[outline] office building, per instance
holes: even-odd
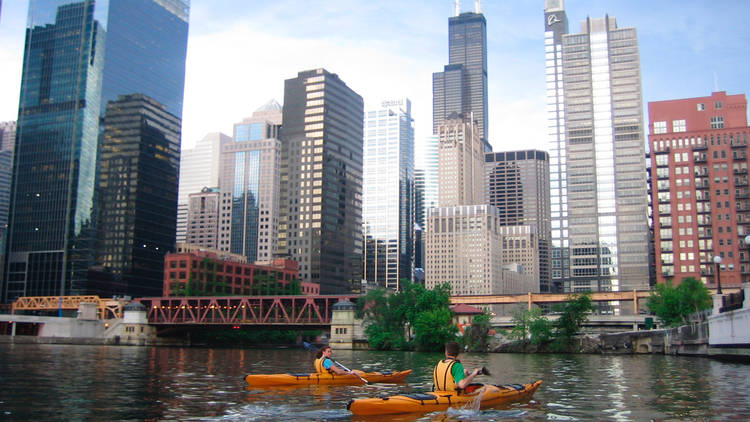
[[[323,69],[299,72],[297,77],[285,81],[283,119],[279,237],[279,254],[299,262],[301,280],[320,283],[322,294],[345,293],[362,286],[362,229],[363,103],[362,98],[345,84],[338,76]]]
[[[583,20],[579,34],[562,34],[565,21],[561,1],[547,0],[545,10],[549,121],[551,140],[550,167],[552,231],[553,247],[552,267],[553,283],[559,283],[565,292],[648,289],[648,209],[645,155],[643,131],[640,65],[636,32],[634,28],[618,28],[614,17]],[[560,125],[564,120],[565,130],[562,134]]]
[[[485,203],[496,206],[500,215],[501,224],[509,228],[508,236],[517,236],[512,244],[508,243],[502,252],[510,254],[503,259],[505,263],[525,261],[526,273],[538,274],[540,292],[551,292],[549,250],[551,233],[549,191],[549,157],[547,152],[535,150],[515,151],[485,153],[485,174],[486,186]],[[517,255],[517,248],[522,246],[534,252]]]
[[[455,16],[449,18],[449,64],[445,66],[443,72],[433,73],[433,133],[437,133],[438,127],[453,113],[462,114],[476,123],[485,151],[492,151],[488,139],[487,50],[486,20],[481,11],[481,2],[475,1],[475,12],[460,12],[460,2],[456,3]]]
[[[703,97],[649,102],[649,143],[650,147],[656,279],[659,284],[671,279],[676,285],[687,277],[695,277],[711,288],[716,288],[719,280],[723,287],[737,287],[750,276],[750,251],[744,239],[750,232],[750,191],[748,187],[748,141],[750,130],[747,124],[747,101],[744,94],[728,95],[722,91]],[[716,273],[715,256],[721,257],[720,274]]]
[[[222,146],[233,139],[229,136],[216,131],[206,135],[191,148],[183,148],[181,152],[178,200],[178,209],[176,239],[177,243],[188,242],[186,238],[189,202],[189,195],[201,192],[204,187],[219,187],[219,169]]]
[[[367,282],[399,291],[401,279],[412,280],[414,257],[414,221],[415,209],[414,186],[414,127],[411,115],[411,103],[408,98],[383,101],[380,107],[366,112],[364,125],[363,188],[362,212],[364,243],[363,276]]]
[[[438,168],[439,188],[438,207],[444,207],[480,204],[484,203],[484,151],[477,125],[462,115],[452,114],[437,130],[439,164]]]
[[[100,143],[98,220],[96,267],[91,269],[89,278],[103,298],[115,295],[158,296],[161,292],[161,286],[164,256],[174,248],[179,162],[180,120],[159,103],[141,94],[119,96],[118,100],[109,102],[104,116],[103,137]]]
[[[219,230],[219,225],[220,193],[218,188],[205,187],[198,193],[189,194],[186,239],[189,244],[207,248],[218,249],[219,244],[218,240]]]
[[[120,0],[89,2],[30,0],[22,78],[6,260],[7,275],[1,300],[10,301],[19,296],[98,294],[101,286],[89,283],[88,272],[94,263],[97,208],[96,185],[98,142],[103,130],[100,126],[109,101],[118,101],[121,95],[141,94],[163,105],[166,113],[181,119],[189,9],[188,1]]]
[[[246,256],[249,261],[273,259],[277,251],[279,212],[279,177],[281,146],[280,135],[282,116],[281,106],[275,100],[271,100],[255,111],[252,116],[234,125],[234,139],[222,146],[220,186],[221,196],[219,234],[219,249]]]

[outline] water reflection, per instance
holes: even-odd
[[[336,358],[347,366],[367,370],[415,369],[405,383],[346,386],[309,385],[297,387],[253,388],[243,381],[247,373],[312,372],[313,353],[300,349],[255,350],[241,349],[115,347],[51,345],[4,345],[0,346],[0,415],[7,419],[28,420],[270,420],[293,421],[315,420],[390,421],[608,420],[612,421],[738,419],[750,418],[750,365],[705,359],[665,356],[463,354],[461,358],[466,367],[488,366],[493,374],[480,380],[496,384],[515,383],[543,379],[544,383],[531,401],[482,410],[464,409],[433,413],[374,417],[355,417],[345,408],[352,398],[385,396],[431,390],[433,365],[442,355],[438,353],[335,351]]]

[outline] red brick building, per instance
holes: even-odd
[[[750,233],[750,199],[748,187],[748,141],[750,130],[747,125],[747,101],[744,94],[728,95],[724,92],[714,92],[711,96],[649,103],[649,140],[651,163],[650,171],[657,283],[672,279],[675,284],[687,277],[695,277],[711,288],[716,288],[714,256],[722,257],[720,279],[722,287],[738,287],[743,279],[750,277],[750,258],[744,238]]]
[[[170,254],[165,255],[163,295],[168,296],[176,295],[188,288],[189,280],[193,280],[193,288],[213,294],[240,295],[246,296],[263,294],[267,291],[281,291],[272,287],[268,290],[260,280],[269,278],[278,280],[280,287],[287,286],[293,280],[299,280],[299,264],[295,261],[284,259],[276,259],[267,265],[251,264],[214,251],[194,250]],[[319,283],[301,282],[302,295],[318,295],[320,291]]]

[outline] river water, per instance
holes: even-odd
[[[415,371],[401,384],[376,384],[364,386],[314,386],[291,388],[260,388],[247,386],[243,378],[248,373],[311,372],[313,353],[303,349],[276,349],[270,350],[205,348],[0,344],[0,420],[121,420],[340,421],[378,420],[385,421],[563,421],[573,420],[618,421],[750,420],[750,365],[702,358],[659,356],[543,355],[503,354],[464,354],[460,357],[467,368],[486,366],[493,375],[478,377],[483,381],[497,384],[529,382],[541,378],[544,382],[532,400],[480,411],[456,410],[426,414],[365,418],[352,415],[346,408],[349,399],[359,397],[378,397],[403,392],[417,392],[431,389],[431,368],[442,355],[434,353],[355,351],[334,350],[334,358],[348,367],[369,370],[393,370],[411,368]]]

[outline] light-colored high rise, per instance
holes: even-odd
[[[436,135],[429,135],[421,138],[415,149],[415,153],[416,173],[421,175],[417,178],[421,180],[421,203],[415,218],[416,223],[423,229],[426,223],[427,216],[427,212],[430,208],[438,206],[439,191],[439,154],[438,139]]]
[[[250,262],[273,259],[277,251],[279,203],[279,174],[281,149],[280,132],[282,116],[282,108],[275,100],[271,100],[254,112],[252,116],[234,125],[234,141],[222,145],[220,186],[221,196],[219,234],[219,249],[246,256]]]
[[[439,156],[439,193],[438,206],[443,207],[482,204],[484,200],[484,149],[477,126],[471,119],[455,113],[447,118],[437,129]]]
[[[559,280],[564,291],[617,291],[648,288],[648,208],[640,68],[636,30],[632,28],[618,28],[614,17],[583,20],[579,34],[565,34],[560,26],[565,21],[562,1],[546,0],[545,11],[547,61],[548,105],[551,139],[550,163],[551,167],[552,221],[553,245],[561,247],[553,250],[553,280]],[[562,121],[565,126],[564,134],[559,131]]]
[[[383,102],[380,107],[366,112],[363,163],[363,204],[362,209],[364,242],[363,277],[369,283],[376,283],[380,286],[398,290],[400,279],[412,280],[414,253],[414,131],[410,99],[403,98]]]
[[[219,174],[220,156],[222,145],[232,141],[231,137],[219,132],[213,132],[206,135],[191,148],[187,149],[182,149],[181,154],[178,199],[178,207],[176,241],[180,243],[187,242],[186,236],[189,200],[189,194],[201,192],[204,187],[219,187]]]
[[[220,192],[218,188],[205,187],[198,193],[193,193],[189,195],[189,202],[186,239],[188,244],[205,248],[218,249],[218,240],[219,228]]]

